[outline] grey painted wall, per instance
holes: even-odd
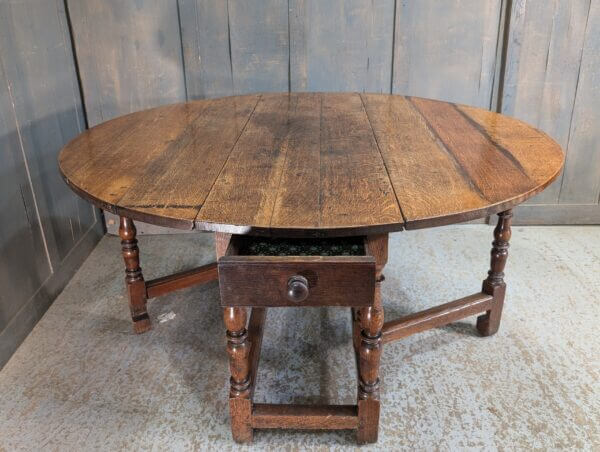
[[[97,238],[99,227],[97,212],[69,192],[57,175],[56,154],[62,145],[88,125],[92,126],[119,115],[170,102],[260,91],[355,91],[388,92],[437,98],[479,106],[524,119],[555,137],[567,151],[566,169],[557,182],[517,211],[516,223],[600,223],[600,0],[227,0],[0,0],[0,204],[2,215],[0,223],[0,364],[37,320]],[[140,224],[140,232],[157,231]],[[108,215],[108,230],[117,229]]]
[[[63,1],[55,0],[1,1],[0,8],[0,368],[43,314],[102,235],[102,226],[97,212],[89,204],[78,198],[68,189],[59,176],[56,157],[61,147],[85,128],[84,118]]]

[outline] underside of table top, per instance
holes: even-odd
[[[134,219],[168,227],[266,235],[321,236],[361,235],[441,225],[470,220],[509,209],[544,189],[560,172],[565,157],[558,144],[542,132],[518,120],[473,107],[398,95],[342,93],[280,93],[229,97],[164,106],[120,117],[89,129],[66,146],[58,159],[63,178],[76,192],[105,210]]]

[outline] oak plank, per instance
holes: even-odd
[[[320,185],[320,228],[345,228],[363,225],[372,225],[401,224],[403,220],[397,200],[360,96],[356,94],[323,94],[322,106]]]
[[[181,129],[171,124],[172,130],[180,132],[163,149],[159,154],[146,165],[141,176],[134,179],[119,203],[123,208],[133,208],[151,215],[193,222],[232,149],[247,123],[258,101],[259,96],[243,96],[235,98],[217,99],[203,102],[204,108],[200,108],[192,103],[181,122],[186,127]],[[189,164],[195,160],[200,161],[198,166]],[[202,177],[198,177],[199,167],[202,169]]]
[[[315,118],[303,114],[303,102],[313,105],[309,97],[300,102],[301,95],[292,93],[288,95],[263,95],[257,106],[244,132],[241,136],[198,215],[196,222],[218,224],[251,225],[255,228],[268,230],[277,200],[277,195],[286,163],[286,156],[293,153],[308,154],[310,159],[312,134],[315,130]],[[292,204],[299,201],[292,201],[284,194],[280,201],[279,207],[282,217],[276,216],[277,221],[283,221],[286,202]],[[311,219],[299,214],[300,222],[307,221],[307,227],[312,226]],[[295,156],[288,169],[293,170]]]
[[[452,104],[418,98],[410,98],[412,102],[428,122],[431,128],[471,180],[474,185],[492,205],[509,199],[518,194],[526,193],[536,187],[535,182],[529,177],[519,161],[508,149],[500,147],[483,135],[467,116]]]
[[[538,185],[546,183],[549,179],[553,178],[560,169],[564,160],[564,155],[558,143],[545,134],[518,120],[502,116],[496,113],[490,112],[472,107],[462,105],[457,107],[479,125],[484,132],[495,142],[506,149],[510,149],[511,154],[516,158],[529,177]]]
[[[320,216],[319,211],[320,200],[319,179],[320,152],[321,94],[310,93],[296,98],[293,107],[293,117],[295,121],[302,121],[302,133],[295,133],[288,144],[288,148],[277,192],[275,204],[269,225],[274,228],[318,228]]]
[[[70,143],[69,147],[82,149],[82,153],[77,158],[84,163],[79,168],[71,172],[67,169],[69,164],[61,157],[61,167],[72,183],[76,185],[83,191],[90,192],[110,205],[116,205],[138,177],[145,173],[147,165],[151,162],[195,120],[209,104],[192,104],[178,104],[149,110],[135,116],[133,124],[124,119],[116,124],[105,124],[96,132],[86,131],[74,142]],[[127,128],[130,123],[133,130],[129,132]]]
[[[368,94],[362,94],[366,109],[403,213],[407,221],[416,222],[461,212],[467,209],[480,209],[487,206],[488,202],[465,175],[454,158],[443,147],[428,127],[421,115],[407,99],[401,96],[391,96]]]

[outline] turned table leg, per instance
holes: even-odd
[[[251,345],[248,340],[247,321],[247,309],[242,307],[225,307],[223,312],[227,338],[227,348],[230,364],[230,390],[229,399],[232,436],[236,442],[245,443],[253,442],[253,431],[251,421],[252,402],[251,397],[252,387],[250,351]],[[218,260],[225,254],[231,238],[231,234],[221,233],[215,233],[215,239],[216,255]]]
[[[125,263],[126,271],[126,275],[125,279],[129,298],[129,304],[135,333],[142,333],[151,329],[151,324],[146,306],[146,286],[139,263],[139,249],[137,245],[136,230],[133,220],[126,217],[120,217],[119,235],[121,239],[122,249],[122,253]]]
[[[500,323],[505,295],[506,285],[504,281],[504,270],[508,255],[509,242],[511,235],[511,227],[512,211],[508,210],[498,214],[498,222],[494,230],[494,241],[492,242],[491,259],[491,264],[488,276],[483,283],[482,292],[487,294],[493,296],[492,308],[482,315],[477,318],[477,329],[482,336],[489,336],[495,334],[498,330]]]
[[[360,309],[357,313],[360,327],[360,341],[355,333],[355,343],[358,347],[358,368],[359,374],[358,397],[358,420],[357,441],[360,444],[377,442],[380,409],[379,392],[379,368],[382,349],[382,328],[384,321],[384,315],[381,297],[381,283],[383,279],[382,271],[387,261],[387,252],[388,236],[386,235],[371,236],[367,238],[367,244],[376,261],[376,278],[374,300],[373,306]]]
[[[251,419],[252,402],[250,396],[251,392],[250,361],[250,345],[248,341],[248,333],[246,328],[247,312],[245,308],[237,307],[226,307],[224,311],[224,319],[227,330],[227,350],[230,362],[230,394],[229,398],[232,435],[235,441],[244,443],[251,442],[253,438]]]

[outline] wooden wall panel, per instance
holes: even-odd
[[[179,10],[185,74],[188,99],[193,99],[224,96],[233,94],[233,79],[229,41],[229,13],[227,1],[201,0],[179,0]]]
[[[94,212],[89,204],[75,196],[62,180],[58,172],[57,155],[62,146],[83,131],[85,127],[63,1],[21,0],[1,3],[2,13],[0,17],[0,57],[4,62],[5,75],[11,88],[16,120],[28,166],[32,185],[52,265],[58,265],[81,237],[95,221]],[[31,14],[34,7],[37,14]]]
[[[414,1],[406,0],[396,0],[396,15],[393,78],[393,92],[456,102],[487,108],[492,104],[493,83],[496,66],[496,57],[502,4],[500,0],[450,0],[442,2],[431,0]]]
[[[567,1],[563,0],[519,0],[513,2],[509,25],[509,33],[501,112],[506,114],[520,118],[544,130],[560,143],[563,149],[567,149],[573,108],[580,70],[580,65],[590,1],[586,0]],[[530,201],[531,204],[557,204],[562,183],[560,179],[545,191]]]
[[[567,158],[561,188],[559,200],[559,204],[598,204],[600,200],[600,1],[594,0],[590,4],[589,14],[586,19],[585,33],[579,75],[574,103],[568,146]]]
[[[0,210],[1,214],[0,229],[0,309],[0,332],[4,329],[22,306],[35,292],[50,274],[50,266],[44,246],[41,228],[33,200],[33,192],[28,180],[23,152],[20,145],[8,82],[5,76],[2,63],[0,67],[0,162]]]
[[[391,88],[393,38],[394,28],[394,0],[382,0],[375,2],[368,2],[361,0],[336,0],[326,1],[290,0],[289,18],[290,28],[290,71],[292,91],[329,91],[390,92]]]
[[[76,196],[63,182],[58,172],[57,156],[60,149],[85,128],[85,124],[64,4],[63,0],[12,0],[0,2],[0,166],[0,321],[0,367],[4,364],[62,289],[101,236],[102,226],[90,205]]]
[[[180,11],[183,24],[189,24],[191,2],[182,2],[181,12],[177,0],[67,0],[85,104],[89,126],[93,126],[117,116],[159,105],[187,100],[183,53],[187,46],[189,58],[195,58],[189,47],[194,46],[193,41],[183,46],[180,25]],[[205,78],[190,77],[193,97],[203,97],[202,84],[207,82]],[[105,213],[108,231],[116,234],[119,220],[112,214]],[[203,50],[212,49],[215,37],[208,34],[202,40]],[[191,71],[200,67],[201,62],[196,63],[192,60],[187,62]],[[214,60],[210,60],[201,66],[210,73]],[[212,22],[213,16],[199,23],[203,27]],[[211,2],[214,10],[227,2]],[[143,234],[145,226],[140,223],[139,231]],[[190,39],[194,37],[188,33],[186,37]]]
[[[239,94],[255,92],[288,91],[289,87],[289,40],[288,17],[288,2],[277,0],[228,0],[229,16],[229,32],[230,36],[233,88],[234,93]]]
[[[92,126],[120,115],[162,104],[185,100],[186,96],[177,0],[138,0],[134,1],[108,0],[68,0],[68,4],[89,125]]]

